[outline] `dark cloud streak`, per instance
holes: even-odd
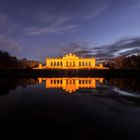
[[[79,44],[73,44],[73,48],[71,51],[69,48],[69,53],[74,53],[80,55],[78,56],[90,57],[94,57],[98,60],[96,61],[103,61],[114,58],[114,57],[123,56],[127,56],[135,54],[140,55],[140,38],[137,37],[137,38],[122,39],[114,43],[109,45],[101,46],[90,48],[86,47],[88,48],[83,48],[83,46]],[[76,47],[77,46],[79,47]]]

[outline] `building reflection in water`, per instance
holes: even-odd
[[[81,88],[96,88],[96,81],[100,81],[98,82],[103,83],[104,78],[87,78],[71,77],[67,77],[63,78],[38,78],[40,84],[41,83],[44,81],[46,81],[46,87],[47,89],[52,88],[61,88],[65,90],[66,92],[71,93],[72,93]]]

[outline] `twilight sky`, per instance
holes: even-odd
[[[140,0],[0,0],[0,50],[8,51],[11,55],[15,55],[19,58],[25,57],[29,59],[34,59],[44,61],[46,56],[52,57],[61,55],[67,51],[73,52],[82,53],[87,56],[91,55],[96,56],[99,60],[126,54],[128,55],[132,53],[140,52]]]

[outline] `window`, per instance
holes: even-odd
[[[60,66],[62,66],[62,60],[60,63]]]
[[[56,62],[54,62],[54,66],[56,66]]]
[[[59,66],[59,62],[57,62],[57,66]]]
[[[79,66],[81,66],[81,62],[79,62]]]
[[[91,66],[91,62],[89,62],[89,66]]]
[[[89,80],[89,84],[91,84],[91,80]]]
[[[68,61],[66,61],[66,66],[68,66]]]
[[[75,61],[73,61],[73,66],[75,66]]]
[[[84,66],[84,62],[82,62],[82,66]]]
[[[68,85],[68,80],[66,80],[66,85]]]

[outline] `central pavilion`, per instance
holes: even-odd
[[[84,69],[84,68],[86,69],[95,68],[95,64],[96,62],[95,58],[81,58],[77,56],[74,54],[70,54],[72,53],[65,55],[64,57],[58,58],[46,58],[46,68],[49,69]]]

